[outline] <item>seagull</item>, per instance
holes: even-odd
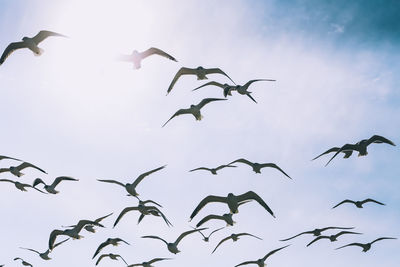
[[[215,230],[214,230],[207,236],[205,236],[201,231],[197,231],[203,236],[203,241],[208,242],[209,242],[209,239],[213,233],[214,233],[225,228],[226,227],[222,227],[220,228],[219,228]],[[197,228],[192,228],[195,229]]]
[[[204,98],[199,104],[195,105],[191,104],[190,108],[184,109],[179,109],[168,121],[164,123],[163,127],[172,119],[177,116],[184,114],[192,114],[195,118],[196,120],[200,121],[203,117],[201,114],[200,110],[207,104],[211,102],[224,100],[228,100],[227,99],[215,98]]]
[[[329,149],[316,157],[312,159],[312,161],[319,158],[320,157],[326,154],[333,153],[331,152],[336,152],[340,150],[340,147],[334,147],[330,149]],[[345,154],[343,158],[348,158],[352,155],[353,151],[354,150],[342,150],[341,152]]]
[[[26,168],[31,167],[36,169],[46,174],[48,173],[38,167],[32,164],[27,162],[23,162],[23,163],[17,166],[12,166],[8,168],[0,168],[0,173],[6,172],[10,172],[14,175],[18,177],[20,177],[25,174],[19,172],[22,170]]]
[[[233,217],[232,219],[233,214],[231,213],[227,213],[229,214],[217,215],[211,214],[205,217],[197,223],[196,227],[199,227],[206,222],[213,219],[216,220],[222,220],[226,222],[227,226],[232,226],[237,222],[233,221]]]
[[[200,66],[196,68],[189,68],[183,67],[177,72],[170,85],[167,91],[167,95],[168,95],[179,78],[183,75],[195,75],[197,76],[197,80],[203,80],[208,79],[205,75],[212,74],[221,74],[225,76],[231,80],[234,84],[234,81],[224,72],[219,68],[211,68],[207,69],[202,67],[203,66]]]
[[[253,83],[255,82],[262,81],[275,81],[277,80],[265,79],[255,79],[247,82],[246,84],[242,85],[237,85],[230,91],[236,91],[240,94],[243,95],[247,95],[250,99],[256,103],[258,102],[251,96],[251,94],[253,92],[248,91],[249,86]]]
[[[138,176],[136,179],[132,184],[128,183],[124,184],[118,181],[112,180],[102,180],[98,179],[98,181],[102,182],[111,183],[117,184],[125,188],[129,195],[133,196],[137,196],[139,195],[136,191],[136,186],[147,176],[166,167],[166,165],[160,167],[144,173]]]
[[[222,84],[218,82],[215,81],[211,81],[196,88],[191,91],[195,91],[201,88],[209,85],[213,85],[219,87],[223,89],[223,93],[224,97],[227,97],[229,95],[233,95],[231,94],[232,90],[234,90],[236,86],[234,85],[230,85],[226,83]]]
[[[120,238],[107,238],[107,240],[100,244],[96,251],[95,252],[92,258],[93,260],[101,250],[105,247],[109,245],[118,246],[120,242],[122,242],[128,245],[130,245],[129,243]]]
[[[139,69],[141,66],[141,61],[146,58],[152,55],[157,55],[162,56],[176,62],[178,61],[173,57],[160,49],[153,47],[150,48],[142,52],[138,52],[137,50],[134,50],[131,55],[122,55],[118,57],[118,60],[128,62],[132,62],[134,66],[134,69]]]
[[[351,243],[347,245],[336,248],[336,250],[339,249],[346,247],[353,246],[357,246],[361,247],[363,252],[368,252],[366,251],[370,250],[372,244],[378,241],[388,239],[396,239],[398,238],[388,237],[382,237],[377,239],[376,239],[373,241],[372,242],[363,244],[364,243]]]
[[[95,265],[98,265],[101,260],[106,257],[108,257],[113,260],[118,260],[118,258],[120,258],[124,261],[126,265],[128,265],[126,261],[122,258],[123,257],[117,254],[113,254],[111,253],[109,254],[102,254],[98,259]]]
[[[238,159],[230,163],[229,164],[229,165],[237,162],[243,163],[248,165],[252,167],[253,171],[256,173],[261,173],[261,169],[265,167],[269,167],[274,168],[278,170],[284,174],[287,177],[291,179],[293,179],[279,167],[276,164],[272,163],[254,163],[247,160],[243,158],[239,159]]]
[[[0,182],[7,182],[14,183],[15,187],[20,190],[24,192],[27,191],[25,187],[32,188],[33,188],[38,191],[44,194],[46,194],[46,193],[28,184],[21,183],[17,181],[13,181],[8,179],[0,179]]]
[[[265,262],[267,258],[278,251],[287,247],[291,245],[286,245],[286,246],[273,250],[268,253],[262,258],[255,261],[247,261],[239,264],[234,267],[245,265],[251,264],[255,264],[259,266],[259,267],[263,267],[266,266]]]
[[[138,196],[134,196],[138,199],[139,203],[139,205],[144,205],[148,203],[150,203],[162,208],[162,206],[156,202],[152,200],[148,200],[142,201]]]
[[[203,170],[210,171],[213,175],[217,175],[217,171],[223,168],[228,167],[236,167],[238,166],[228,165],[221,165],[215,168],[213,168],[201,167],[190,170],[189,172],[191,172],[199,170]]]
[[[48,37],[53,36],[68,37],[66,36],[55,32],[42,30],[35,36],[31,38],[27,37],[23,37],[22,40],[23,41],[10,43],[4,51],[0,59],[0,65],[3,64],[7,57],[13,52],[18,49],[27,48],[31,50],[35,55],[40,55],[43,53],[43,49],[42,49],[38,47],[39,43],[40,43]]]
[[[178,246],[179,242],[186,236],[195,232],[207,229],[209,228],[199,228],[201,229],[196,229],[187,231],[183,233],[177,238],[175,242],[171,243],[169,243],[163,239],[157,236],[142,236],[142,238],[148,238],[157,239],[162,241],[166,244],[168,249],[171,253],[176,254],[180,252],[177,246]]]
[[[352,203],[358,208],[363,208],[363,204],[367,203],[368,202],[372,202],[376,203],[380,205],[385,205],[385,204],[380,202],[373,199],[367,198],[369,199],[366,199],[362,201],[355,201],[347,199],[339,203],[332,208],[332,209],[335,208],[344,203]]]
[[[219,246],[224,242],[230,239],[232,239],[235,243],[239,238],[239,236],[251,236],[260,240],[262,240],[262,239],[258,237],[248,233],[241,233],[237,234],[232,234],[229,236],[221,240],[212,252],[213,254]]]
[[[51,185],[47,185],[41,178],[36,178],[33,183],[33,187],[35,187],[37,185],[42,183],[44,185],[44,189],[49,193],[52,194],[56,194],[60,192],[54,189],[61,181],[78,181],[80,180],[70,177],[64,176],[60,176],[55,179]]]
[[[385,143],[394,146],[396,145],[390,140],[378,135],[373,135],[372,137],[368,139],[364,139],[355,144],[346,144],[341,147],[327,163],[325,166],[327,166],[340,152],[345,151],[351,150],[359,152],[358,156],[364,156],[368,154],[367,149],[368,146],[373,143]]]
[[[53,250],[47,249],[45,252],[41,253],[33,249],[20,247],[22,249],[28,250],[36,253],[44,260],[51,260],[51,258],[49,257],[49,253]],[[69,238],[66,239],[60,242],[55,244],[53,248],[53,249],[65,242],[69,240]]]
[[[231,213],[238,213],[238,208],[240,204],[242,202],[244,202],[248,200],[254,200],[256,201],[262,206],[274,217],[275,217],[272,210],[269,207],[263,200],[259,195],[252,191],[248,191],[248,192],[237,196],[232,193],[230,193],[225,197],[210,195],[204,198],[198,205],[192,213],[189,219],[193,219],[196,214],[207,204],[211,202],[218,202],[225,203],[227,204],[229,208]]]
[[[13,261],[20,260],[21,260],[22,265],[26,266],[30,266],[33,267],[33,265],[27,262],[21,258],[17,257],[13,259],[15,260]]]
[[[334,229],[347,230],[354,229],[354,227],[326,227],[324,228],[317,228],[311,231],[306,231],[298,234],[289,238],[281,240],[279,241],[287,241],[304,234],[313,234],[315,236],[320,236],[322,232],[327,230]]]
[[[164,260],[171,260],[171,258],[155,258],[147,262],[143,262],[141,263],[129,265],[127,267],[141,266],[146,267],[153,267],[152,263]]]
[[[138,222],[138,225],[142,219],[147,215],[161,216],[164,220],[168,226],[172,226],[172,225],[162,212],[155,206],[146,206],[142,203],[138,203],[140,204],[138,206],[128,207],[122,210],[115,222],[113,226],[114,227],[115,227],[125,214],[131,211],[138,210],[141,214],[141,215]]]
[[[56,229],[51,232],[49,238],[49,248],[51,251],[54,247],[54,243],[58,235],[66,235],[74,239],[79,239],[83,237],[80,235],[79,234],[81,230],[82,230],[84,226],[89,224],[94,225],[101,227],[105,227],[99,223],[93,222],[95,221],[85,220],[80,220],[77,225],[70,229],[62,230],[60,230]]]
[[[328,239],[332,242],[337,241],[337,238],[342,235],[345,234],[363,234],[361,233],[354,232],[348,231],[342,231],[334,235],[326,236],[322,236],[324,235],[319,236],[313,240],[309,243],[308,242],[307,247],[314,243],[315,242],[321,239]]]
[[[97,232],[95,231],[97,230],[93,227],[96,225],[92,224],[86,224],[83,228],[87,231],[93,233]],[[104,219],[112,215],[114,213],[111,213],[94,220],[95,223],[99,223]],[[71,225],[69,226],[62,226],[65,227],[69,228],[76,227],[76,225]]]

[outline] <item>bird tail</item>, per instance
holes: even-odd
[[[43,54],[44,50],[45,49],[39,48],[38,49],[38,50],[34,52],[35,57],[36,56],[39,56]]]

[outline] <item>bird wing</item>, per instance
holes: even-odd
[[[348,231],[342,231],[336,234],[335,235],[336,238],[344,234],[362,234],[360,233]]]
[[[236,267],[244,265],[253,264],[257,264],[257,261],[245,261],[247,262],[243,262],[237,265],[234,266]]]
[[[65,232],[66,231],[60,230],[54,229],[56,230],[54,230],[50,233],[49,240],[49,248],[51,251],[54,247],[54,243],[58,235],[66,235]]]
[[[67,36],[54,32],[50,31],[42,30],[37,35],[32,38],[35,43],[38,44],[47,38],[51,36],[67,37]]]
[[[110,244],[108,240],[100,244],[98,248],[96,250],[92,258],[93,259],[95,258],[102,249]]]
[[[326,228],[321,228],[320,230],[321,232],[326,230],[333,229],[342,229],[346,230],[350,229],[354,229],[356,227],[324,227]]]
[[[7,179],[0,179],[0,181],[14,183],[14,184],[17,182]]]
[[[160,49],[153,47],[150,48],[140,53],[141,58],[145,58],[147,57],[155,54],[158,55],[165,57],[169,59],[177,62],[177,60],[172,56],[165,52]]]
[[[214,81],[209,81],[211,82],[208,82],[198,87],[197,87],[191,91],[194,91],[206,86],[212,85],[220,87],[220,88],[224,88],[224,85],[218,82]]]
[[[124,259],[122,256],[118,255],[116,256],[120,258],[121,258],[128,267],[128,264]]]
[[[209,215],[205,217],[196,224],[196,227],[199,227],[200,226],[209,220],[213,219],[224,220],[224,217],[222,216],[216,215],[210,214],[212,215]]]
[[[26,42],[13,42],[8,45],[4,51],[0,59],[0,65],[4,63],[4,62],[8,57],[11,53],[18,49],[25,48],[27,47],[25,43]]]
[[[101,227],[105,227],[103,225],[97,222],[89,220],[80,220],[75,227],[74,227],[77,232],[79,233],[85,225],[93,225]]]
[[[70,239],[71,238],[68,238],[66,239],[55,244],[54,243],[53,249],[62,244]]]
[[[314,232],[312,231],[306,231],[304,232],[303,232],[289,238],[281,240],[279,241],[287,241],[294,238],[304,234],[311,234]]]
[[[132,187],[136,187],[145,177],[149,175],[166,167],[166,165],[159,167],[150,171],[144,173],[138,176],[135,181],[134,181],[132,185],[134,186]]]
[[[23,161],[15,158],[14,158],[6,156],[1,156],[0,154],[0,160],[7,159],[15,160],[18,161]]]
[[[196,168],[189,171],[190,172],[196,171],[199,170],[205,170],[209,171],[212,170],[206,167],[198,167],[200,168]]]
[[[232,236],[229,236],[225,238],[220,241],[217,245],[212,252],[213,254],[219,246],[224,242],[232,238],[230,237]]]
[[[249,233],[240,233],[236,235],[239,236],[250,236],[256,238],[260,240],[261,240],[263,239]]]
[[[158,203],[152,200],[145,200],[147,201],[142,201],[143,204],[151,203],[155,205],[158,205],[156,206],[163,208],[161,207],[163,206]]]
[[[26,248],[20,247],[22,249],[28,250],[34,252],[38,254],[42,254],[36,250],[30,248]]]
[[[367,143],[368,145],[372,143],[384,143],[389,144],[393,146],[395,146],[395,144],[390,140],[384,137],[378,135],[374,135],[369,139],[368,139]]]
[[[382,205],[386,205],[383,203],[370,198],[367,199],[363,200],[361,203],[363,204],[367,202],[372,202]]]
[[[199,108],[200,109],[206,105],[207,104],[214,101],[219,101],[224,100],[224,101],[228,99],[216,98],[206,98],[204,99],[198,104],[197,105]]]
[[[216,170],[219,170],[223,168],[230,167],[236,167],[238,166],[231,165],[227,164],[229,165],[221,165],[216,168]]]
[[[55,187],[62,181],[78,181],[80,180],[71,177],[65,176],[59,176],[61,177],[57,177],[54,181],[51,186],[54,187]]]
[[[196,69],[186,68],[187,67],[182,67],[176,74],[173,79],[171,83],[168,88],[167,92],[167,96],[169,94],[172,89],[174,85],[180,77],[180,76],[185,75],[192,75],[197,73]]]
[[[32,164],[27,162],[23,162],[23,163],[16,167],[19,171],[20,171],[26,168],[31,167],[36,169],[46,174],[48,173],[38,167]]]
[[[123,187],[125,187],[125,184],[122,183],[118,181],[114,180],[106,180],[96,179],[101,182],[112,183],[117,184]]]
[[[325,166],[327,166],[333,159],[334,158],[341,152],[343,151],[356,150],[358,149],[358,145],[352,144],[344,144],[346,145],[342,146],[326,164]]]
[[[250,93],[245,94],[254,102],[257,103],[257,101],[252,97]]]
[[[243,85],[243,87],[247,87],[251,85],[252,83],[260,81],[277,81],[273,79],[253,79],[255,80],[251,80],[247,82],[247,83]]]
[[[312,161],[319,158],[320,157],[326,154],[329,154],[330,153],[339,151],[341,149],[338,147],[334,147],[332,148],[331,148],[324,152],[312,159]]]
[[[162,241],[166,244],[168,245],[168,242],[161,238],[157,236],[153,236],[152,235],[148,236],[142,236],[142,238],[148,238],[157,239]]]
[[[114,240],[116,240],[118,242],[122,242],[128,245],[131,245],[129,243],[124,240],[120,238],[114,238]]]
[[[307,247],[314,243],[315,242],[321,239],[329,239],[329,237],[327,236],[319,236],[317,237],[309,243],[308,242]]]
[[[261,197],[254,192],[252,191],[248,191],[248,192],[241,195],[238,195],[237,198],[239,202],[244,201],[250,199],[252,199],[256,201],[262,206],[275,218],[275,216],[273,212],[270,208],[264,201]]]
[[[191,109],[180,109],[175,113],[173,113],[175,114],[171,116],[170,119],[169,119],[161,126],[163,127],[171,120],[175,117],[183,114],[192,114]]]
[[[277,249],[273,250],[268,253],[262,258],[264,262],[269,256],[270,256],[278,251],[287,247],[291,245],[287,245],[282,247],[281,247]]]
[[[200,233],[205,240],[206,236],[200,231],[197,232]],[[195,227],[191,227],[191,228],[196,229]],[[211,234],[210,233],[210,235],[211,235]]]
[[[380,238],[379,238],[371,242],[372,245],[374,243],[381,240],[392,239],[396,239],[398,238],[388,237],[382,237]]]
[[[178,237],[174,243],[176,244],[174,245],[178,245],[181,240],[186,236],[195,232],[201,231],[209,228],[198,228],[200,229],[195,229],[187,231],[183,233]]]
[[[212,231],[208,236],[209,239],[210,237],[210,236],[216,232],[225,228],[226,227],[222,227],[220,228],[219,228],[215,230]]]
[[[207,74],[211,74],[216,73],[221,74],[225,76],[231,80],[234,84],[236,84],[228,75],[219,68],[210,68],[208,69],[204,69],[206,75]]]
[[[109,213],[111,214],[108,214],[99,218],[97,218],[94,222],[98,223],[102,221],[104,219],[112,215],[113,215],[113,213]]]
[[[101,260],[105,257],[110,257],[109,254],[103,254],[97,259],[99,260],[97,260],[95,265],[98,265]]]
[[[192,213],[190,217],[190,220],[192,220],[197,213],[207,204],[211,202],[216,202],[227,203],[227,198],[225,197],[216,196],[212,195],[208,195],[210,196],[205,197],[198,205],[194,210]]]
[[[118,217],[114,223],[113,227],[115,227],[123,216],[128,212],[134,210],[138,210],[138,207],[136,206],[132,207],[128,207],[122,210]]]
[[[351,243],[337,248],[335,250],[350,246],[358,246],[363,247],[364,245],[365,244],[357,243]]]
[[[156,208],[158,207],[148,207],[152,209],[148,211],[150,212],[154,211],[158,213],[158,216],[160,216],[164,219],[165,223],[169,226],[173,226],[163,213]]]
[[[344,200],[336,205],[331,209],[333,209],[337,207],[342,204],[347,203],[353,203],[354,205],[355,202],[351,200],[347,199],[345,200]]]
[[[237,162],[246,164],[252,167],[253,165],[253,163],[243,158],[239,158],[241,159],[238,159],[229,163],[228,165],[230,165]]]
[[[167,260],[171,260],[171,258],[155,258],[151,260],[147,263],[151,264],[158,261]]]
[[[265,164],[261,164],[261,168],[268,167],[274,168],[280,171],[287,177],[291,179],[292,179],[288,174],[283,171],[280,167],[273,163],[263,163]]]
[[[33,183],[32,186],[34,187],[39,184],[41,183],[45,184],[43,180],[40,178],[36,178]]]

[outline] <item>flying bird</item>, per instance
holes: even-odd
[[[231,213],[238,213],[238,208],[240,204],[244,204],[245,203],[249,200],[254,200],[256,201],[263,207],[274,217],[275,217],[273,212],[270,208],[259,195],[252,191],[249,191],[245,193],[237,196],[232,193],[230,193],[225,197],[210,195],[204,198],[198,205],[191,214],[190,219],[193,219],[196,215],[203,207],[209,203],[214,202],[226,203],[227,204],[229,208]]]
[[[317,159],[322,156],[333,152],[337,152],[342,148],[338,147],[334,147],[330,149],[328,149],[328,150],[324,152],[312,159],[312,161]],[[342,150],[341,152],[345,154],[343,158],[348,158],[352,155],[353,151],[354,150]]]
[[[327,163],[325,166],[327,166],[340,152],[344,151],[348,151],[350,150],[359,152],[358,156],[364,156],[368,154],[367,149],[368,146],[373,143],[385,143],[394,146],[396,145],[390,140],[384,137],[377,135],[373,135],[372,137],[368,139],[364,139],[360,141],[355,144],[346,144],[341,147]]]
[[[231,94],[232,90],[234,90],[236,86],[234,85],[230,85],[226,83],[222,84],[218,82],[214,81],[210,81],[212,82],[207,82],[207,83],[200,86],[192,90],[193,91],[195,91],[206,86],[213,85],[219,87],[223,89],[223,93],[224,97],[227,97],[229,95],[233,95]]]
[[[196,227],[199,227],[206,222],[210,220],[220,220],[225,221],[227,226],[232,226],[237,222],[233,221],[233,217],[232,219],[233,214],[231,213],[227,213],[229,214],[218,215],[212,214],[208,215],[201,220],[196,224]]]
[[[42,258],[44,260],[51,260],[51,257],[50,259],[49,255],[52,250],[48,249],[45,252],[41,253],[35,250],[30,248],[26,248],[20,247],[22,249],[28,250],[34,252],[38,254],[40,258]],[[53,248],[53,249],[65,242],[69,240],[69,238],[68,238],[64,240],[55,244]]]
[[[0,59],[0,65],[4,63],[4,62],[11,53],[18,49],[27,48],[31,50],[35,55],[40,55],[43,53],[43,49],[39,48],[38,46],[42,41],[51,36],[53,36],[68,37],[66,36],[55,32],[42,30],[35,36],[31,38],[29,37],[23,37],[22,40],[23,41],[10,43],[4,51]]]
[[[229,90],[232,91],[236,91],[240,94],[243,95],[247,95],[253,102],[257,103],[257,102],[251,95],[252,92],[248,91],[249,86],[253,83],[255,82],[262,81],[275,81],[277,80],[265,79],[255,79],[247,82],[246,84],[242,85],[237,85],[233,88]]]
[[[142,219],[147,215],[161,216],[164,220],[167,225],[170,226],[172,225],[162,212],[155,206],[145,206],[145,205],[141,203],[140,202],[138,206],[128,207],[122,210],[115,222],[113,226],[114,227],[115,227],[125,214],[131,211],[138,211],[142,214],[141,215],[138,222],[138,225]]]
[[[120,242],[122,242],[128,245],[130,245],[129,243],[120,238],[107,238],[107,240],[100,244],[98,248],[96,250],[92,258],[93,260],[103,248],[109,245],[118,246]]]
[[[139,195],[136,191],[136,187],[143,179],[149,175],[162,169],[166,167],[166,165],[160,167],[144,173],[138,176],[134,182],[132,184],[128,183],[124,184],[118,181],[114,180],[102,180],[98,179],[98,181],[102,182],[111,183],[117,184],[125,188],[129,195],[133,196],[137,196]]]
[[[286,245],[286,246],[273,250],[268,253],[262,258],[255,261],[247,261],[239,264],[234,267],[236,267],[244,265],[253,264],[255,264],[259,266],[257,267],[262,267],[266,266],[265,262],[268,257],[269,257],[278,251],[287,247],[291,245]]]
[[[237,234],[232,234],[229,236],[221,240],[212,252],[213,254],[219,246],[226,241],[230,239],[232,239],[235,243],[239,238],[241,236],[250,236],[256,238],[260,240],[262,240],[262,239],[254,235],[247,233],[241,233]]]
[[[91,224],[90,223],[86,224],[83,228],[87,231],[93,233],[97,232],[95,231],[97,230],[93,227],[97,226],[95,224]],[[106,218],[114,214],[112,213],[106,215],[96,219],[95,221],[94,219],[94,223],[99,223]],[[71,228],[76,227],[76,225],[72,225],[68,226],[62,226],[64,227]]]
[[[385,204],[380,202],[369,198],[362,201],[356,201],[350,200],[348,199],[344,200],[336,205],[331,209],[333,209],[337,207],[342,204],[346,203],[350,203],[354,204],[357,208],[363,208],[363,204],[368,203],[366,202],[371,202],[376,203],[380,205],[385,205]]]
[[[398,238],[388,237],[383,237],[376,239],[369,243],[352,243],[342,246],[338,248],[336,248],[336,250],[339,249],[346,247],[353,246],[357,246],[361,247],[363,252],[367,252],[371,248],[372,244],[378,241],[390,239],[396,239]]]
[[[18,177],[20,177],[25,174],[20,172],[22,170],[29,167],[34,168],[46,174],[48,173],[38,167],[32,164],[27,162],[23,162],[23,163],[17,166],[12,166],[8,168],[0,168],[0,173],[7,172],[9,172]]]
[[[170,119],[164,123],[162,127],[163,127],[171,120],[175,117],[184,114],[192,114],[195,118],[196,120],[200,121],[203,117],[201,114],[200,110],[207,104],[211,102],[218,101],[226,100],[227,99],[213,98],[204,98],[199,104],[195,105],[190,105],[190,108],[184,109],[180,109],[173,115],[172,115]]]
[[[134,50],[131,55],[120,55],[117,60],[128,62],[132,62],[134,66],[135,70],[141,68],[141,61],[146,58],[152,55],[158,55],[169,59],[176,62],[178,61],[173,57],[160,49],[153,47],[150,48],[142,52],[138,52],[137,50]]]
[[[98,259],[95,265],[98,265],[101,260],[106,257],[107,257],[113,260],[118,260],[118,258],[122,259],[126,265],[128,265],[126,261],[123,258],[123,257],[117,254],[114,254],[110,253],[108,254],[102,254]]]
[[[13,259],[15,260],[13,261],[20,260],[21,260],[21,264],[25,266],[29,266],[33,267],[33,265],[28,262],[27,262],[21,258],[17,257]]]
[[[234,84],[234,81],[224,72],[219,68],[211,68],[207,69],[202,67],[203,66],[200,66],[196,68],[189,68],[183,67],[177,72],[172,81],[167,91],[167,95],[168,95],[179,78],[183,75],[195,75],[197,76],[197,80],[203,80],[208,79],[205,75],[212,74],[221,74],[225,76],[231,80]]]
[[[16,188],[24,192],[27,191],[26,188],[26,187],[31,188],[33,188],[38,191],[44,194],[46,194],[46,193],[28,184],[21,183],[17,181],[13,181],[8,179],[0,179],[0,182],[9,182],[14,184]]]
[[[306,231],[298,234],[289,238],[280,240],[281,241],[287,241],[297,237],[304,234],[313,234],[315,236],[319,236],[321,235],[323,231],[334,229],[347,230],[354,229],[354,227],[326,227],[324,228],[317,228],[313,230],[309,231]]]
[[[238,159],[230,163],[229,164],[229,165],[237,162],[246,164],[252,167],[253,171],[256,173],[261,173],[261,169],[265,167],[269,167],[274,168],[278,170],[284,174],[287,177],[291,179],[293,179],[279,167],[276,164],[272,163],[254,163],[247,160],[243,158],[240,159]]]
[[[217,171],[224,168],[229,167],[236,167],[238,166],[228,165],[221,165],[215,168],[213,168],[201,167],[190,170],[189,172],[191,172],[199,170],[205,170],[210,172],[214,175],[217,175]]]
[[[156,262],[165,260],[169,260],[172,258],[155,258],[147,262],[144,262],[136,264],[128,265],[127,267],[141,266],[146,267],[153,267],[153,265],[150,265]]]
[[[142,236],[142,238],[148,238],[157,239],[162,241],[166,244],[168,249],[171,253],[176,254],[180,252],[180,251],[177,246],[182,239],[188,235],[198,231],[204,230],[209,228],[199,228],[201,229],[196,229],[187,231],[183,233],[177,238],[175,242],[171,243],[168,242],[161,238],[157,236]]]
[[[308,242],[307,247],[314,243],[315,242],[322,239],[328,239],[332,242],[337,241],[337,238],[342,235],[345,234],[363,234],[361,233],[354,232],[348,231],[342,231],[334,235],[326,236],[321,235],[317,237],[309,243]]]
[[[203,241],[208,242],[209,242],[209,239],[211,236],[212,235],[216,232],[225,228],[226,227],[223,227],[219,228],[215,230],[214,230],[207,236],[206,236],[200,231],[197,232],[200,233],[203,237]],[[195,229],[197,228],[192,228]]]
[[[34,187],[39,184],[43,184],[46,191],[51,194],[56,194],[60,192],[54,189],[61,181],[78,181],[80,180],[70,177],[64,176],[60,176],[55,179],[51,185],[47,185],[41,178],[36,178],[34,181],[32,186]]]

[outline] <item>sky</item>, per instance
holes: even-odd
[[[11,179],[30,184],[37,176],[49,183],[56,177],[65,175],[77,178],[80,182],[66,182],[59,185],[57,195],[45,195],[33,190],[22,192],[9,183],[0,183],[2,249],[0,253],[0,265],[22,266],[12,258],[20,257],[36,266],[95,266],[92,256],[98,245],[110,237],[121,237],[132,245],[104,248],[103,253],[119,253],[130,264],[146,261],[156,257],[174,258],[154,266],[234,266],[244,261],[262,258],[268,251],[290,244],[290,246],[268,258],[268,266],[335,266],[394,267],[400,264],[399,240],[378,241],[366,254],[357,247],[334,250],[340,246],[354,242],[366,243],[383,236],[400,237],[400,164],[400,112],[399,43],[400,23],[397,18],[400,7],[398,1],[294,1],[236,1],[124,1],[49,1],[0,0],[0,50],[25,36],[34,36],[39,30],[49,30],[65,34],[68,38],[49,38],[39,45],[45,52],[37,58],[28,50],[15,51],[0,68],[2,129],[0,133],[1,154],[25,160],[47,170],[48,176],[32,169],[24,169],[24,177],[18,178],[8,173],[0,173],[0,179]],[[171,242],[206,215],[228,213],[227,207],[217,203],[209,204],[189,223],[189,216],[200,201],[208,195],[225,196],[229,193],[241,194],[251,190],[260,195],[276,214],[275,219],[254,201],[242,206],[234,219],[237,223],[214,234],[208,244],[196,233],[185,237],[179,245],[180,254],[172,255],[161,241],[139,238],[144,235],[157,235]],[[177,110],[195,104],[208,97],[224,98],[220,88],[208,87],[192,92],[194,88],[208,81],[231,82],[221,75],[209,75],[207,81],[198,81],[195,76],[181,77],[169,95],[165,96],[169,84],[180,67],[220,67],[239,85],[258,78],[273,79],[277,82],[255,82],[250,89],[258,104],[253,103],[248,97],[236,94],[224,101],[209,104],[202,109],[203,120],[197,121],[190,115],[180,115],[161,127]],[[163,205],[162,210],[174,226],[170,228],[159,218],[148,216],[137,226],[138,213],[128,213],[114,229],[112,225],[123,208],[137,205],[137,201],[116,185],[101,183],[95,179],[112,179],[130,183],[140,174],[163,165],[168,167],[142,180],[137,189],[143,200],[152,199]],[[96,219],[111,212],[115,213],[103,221],[105,227],[94,234],[82,231],[83,239],[68,241],[49,254],[53,259],[45,262],[32,252],[18,248],[23,246],[45,252],[51,230],[76,223],[81,219]],[[367,139],[375,134],[388,138],[398,145],[372,144],[366,157],[336,158],[325,168],[329,155],[310,161],[317,155],[332,147]],[[327,226],[352,227],[363,235],[340,237],[334,244],[324,239],[306,248],[313,236],[302,236],[287,242],[278,241],[301,232]],[[249,166],[238,163],[236,168],[222,169],[216,177],[206,172],[187,172],[199,166],[214,167],[238,159],[245,158],[251,161],[276,163],[294,179],[289,179],[276,170],[266,168],[256,175]],[[152,46],[160,48],[175,57],[178,63],[156,56],[143,60],[141,69],[135,71],[131,64],[115,61],[115,56],[121,53],[129,54],[135,49],[142,51]],[[366,204],[363,210],[349,204],[330,209],[344,199],[360,200],[373,197],[387,205]],[[242,231],[262,237],[262,241],[248,237],[223,243],[215,253],[210,253],[222,238]],[[104,259],[98,266],[124,266],[123,262]],[[226,224],[209,221],[205,234]],[[0,167],[13,166],[16,162],[3,160]]]

